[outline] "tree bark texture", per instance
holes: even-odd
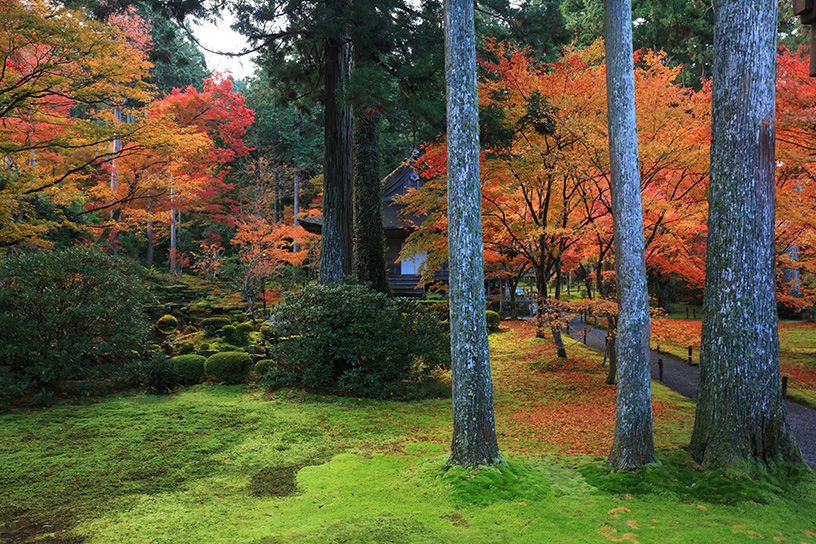
[[[319,282],[332,283],[351,273],[352,255],[352,224],[353,218],[352,195],[352,132],[353,118],[351,106],[344,100],[342,93],[349,77],[351,68],[350,43],[344,38],[326,38],[325,43],[324,89],[324,143],[323,218]]]
[[[375,289],[385,293],[389,292],[385,259],[385,243],[383,230],[382,211],[383,198],[380,171],[379,141],[380,133],[380,113],[374,110],[369,110],[364,112],[359,112],[355,119],[354,204],[354,261],[358,278]]]
[[[496,436],[485,312],[484,273],[479,162],[480,158],[474,12],[473,0],[445,0],[445,46],[446,60],[448,211],[450,325],[451,331],[453,430],[450,464],[468,466],[491,465],[501,461]]]
[[[691,447],[693,457],[705,467],[722,467],[756,459],[765,461],[775,458],[800,460],[799,450],[789,428],[780,388],[778,329],[775,287],[775,263],[774,230],[775,216],[774,153],[777,3],[773,0],[748,0],[740,3],[716,2],[715,9],[712,116],[711,175],[709,198],[708,241],[700,371],[700,389]]]
[[[634,81],[631,4],[630,0],[606,0],[605,20],[608,118],[618,311],[615,351],[617,362],[616,428],[609,463],[614,470],[636,470],[655,460],[649,361],[649,334],[650,328],[638,157]]]

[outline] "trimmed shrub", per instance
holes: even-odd
[[[260,331],[262,338],[266,341],[274,343],[278,340],[277,335],[276,329],[272,326],[268,324],[265,324],[260,327]]]
[[[449,304],[448,300],[442,299],[427,299],[418,301],[429,313],[433,315],[441,322],[449,322]]]
[[[169,394],[178,385],[179,380],[174,367],[169,361],[160,354],[155,354],[144,363],[143,372],[144,384],[148,394],[160,395]]]
[[[254,331],[254,326],[252,322],[246,321],[248,322],[243,322],[236,325],[236,330],[239,334],[248,335]]]
[[[157,330],[161,333],[165,335],[171,334],[178,329],[179,323],[176,317],[170,314],[166,314],[157,320],[155,325]]]
[[[193,353],[195,350],[195,346],[194,342],[189,340],[178,342],[175,346],[175,355],[183,355]]]
[[[180,384],[189,385],[200,383],[203,377],[206,358],[200,355],[194,354],[185,354],[170,358],[169,362],[174,368]]]
[[[219,382],[227,384],[237,384],[245,382],[248,373],[252,365],[252,359],[250,355],[244,352],[232,351],[228,351],[215,354],[206,359],[205,366],[205,370],[207,374]]]
[[[252,324],[248,322],[236,324],[229,324],[222,327],[217,333],[218,336],[228,343],[237,346],[246,346],[249,342],[249,333],[253,331],[254,329]]]
[[[150,290],[142,279],[138,268],[126,258],[115,258],[100,252],[95,246],[77,246],[69,249],[24,253],[6,258],[0,264],[0,329],[3,337],[0,343],[0,359],[13,375],[12,379],[24,389],[24,394],[29,395],[44,388],[56,389],[60,382],[67,380],[123,379],[142,370],[131,352],[134,346],[146,346],[154,325],[142,310],[151,301]]]
[[[232,322],[229,318],[217,316],[218,317],[212,317],[206,318],[201,321],[201,324],[206,333],[211,336],[215,335],[218,330],[225,326],[230,324]]]
[[[269,359],[263,359],[256,362],[254,366],[254,370],[257,375],[261,377],[265,376],[265,375],[277,365],[276,361]]]
[[[273,358],[278,362],[275,378],[278,384],[300,386],[310,390],[376,398],[402,397],[411,384],[426,380],[436,369],[449,367],[449,344],[446,328],[419,303],[393,299],[364,285],[349,283],[308,286],[299,293],[290,295],[274,308],[271,324],[279,341],[272,350]]]
[[[487,310],[486,315],[487,327],[490,332],[497,332],[500,328],[501,317],[496,311]]]

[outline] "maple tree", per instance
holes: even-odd
[[[266,280],[279,274],[287,265],[302,266],[308,257],[315,261],[318,237],[305,231],[302,227],[294,225],[290,222],[273,223],[261,216],[250,215],[239,220],[231,244],[240,248],[240,257],[244,267],[242,286],[242,293],[247,302],[250,312],[254,312],[256,288],[260,291],[260,296],[266,310]]]
[[[0,4],[0,53],[4,59],[0,79],[0,153],[4,159],[3,183],[0,189],[0,222],[3,226],[0,242],[3,246],[29,245],[48,245],[41,236],[59,222],[58,218],[48,219],[38,216],[34,206],[34,198],[50,198],[60,192],[63,186],[87,172],[130,152],[112,150],[107,144],[126,130],[114,114],[114,108],[127,104],[148,102],[152,96],[151,87],[144,80],[150,65],[144,53],[126,31],[116,25],[90,20],[81,13],[50,2],[9,0]]]

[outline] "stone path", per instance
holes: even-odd
[[[658,359],[663,359],[664,374],[662,383],[671,389],[690,399],[696,400],[698,392],[699,374],[699,366],[689,366],[687,362],[668,354],[651,351],[651,374],[654,381],[659,379]],[[786,407],[790,425],[797,438],[801,451],[810,465],[816,468],[816,409],[786,399]],[[604,351],[606,331],[590,324],[584,324],[579,316],[570,321],[570,335],[574,340],[583,341],[583,330],[587,327],[587,346],[595,350]]]

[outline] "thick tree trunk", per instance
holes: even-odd
[[[495,430],[492,385],[485,314],[485,302],[480,179],[479,166],[480,156],[474,16],[474,3],[470,0],[445,0],[445,47],[446,57],[448,210],[450,326],[451,332],[453,431],[450,464],[468,466],[490,465],[501,462]]]
[[[377,290],[388,293],[382,213],[382,204],[383,200],[380,173],[379,140],[380,132],[380,113],[373,110],[359,112],[355,120],[354,230],[354,256],[357,275],[361,281],[370,285]]]
[[[654,449],[649,357],[649,339],[650,319],[649,315],[638,157],[634,85],[631,5],[630,0],[606,0],[605,34],[606,40],[607,92],[610,157],[618,311],[615,352],[617,356],[617,384],[615,437],[608,461],[614,470],[636,470],[656,460]]]
[[[323,219],[319,282],[332,283],[351,273],[352,255],[352,132],[353,118],[351,106],[342,98],[342,92],[350,74],[350,43],[344,38],[328,38],[325,42],[324,93],[324,142]]]
[[[778,326],[775,293],[774,233],[775,211],[774,156],[777,3],[773,0],[748,0],[740,3],[718,2],[715,6],[715,29],[713,70],[711,172],[709,200],[708,239],[701,358],[700,389],[691,447],[693,457],[705,467],[722,467],[753,459],[768,460],[776,458],[800,460],[799,450],[789,428],[780,389]]]

